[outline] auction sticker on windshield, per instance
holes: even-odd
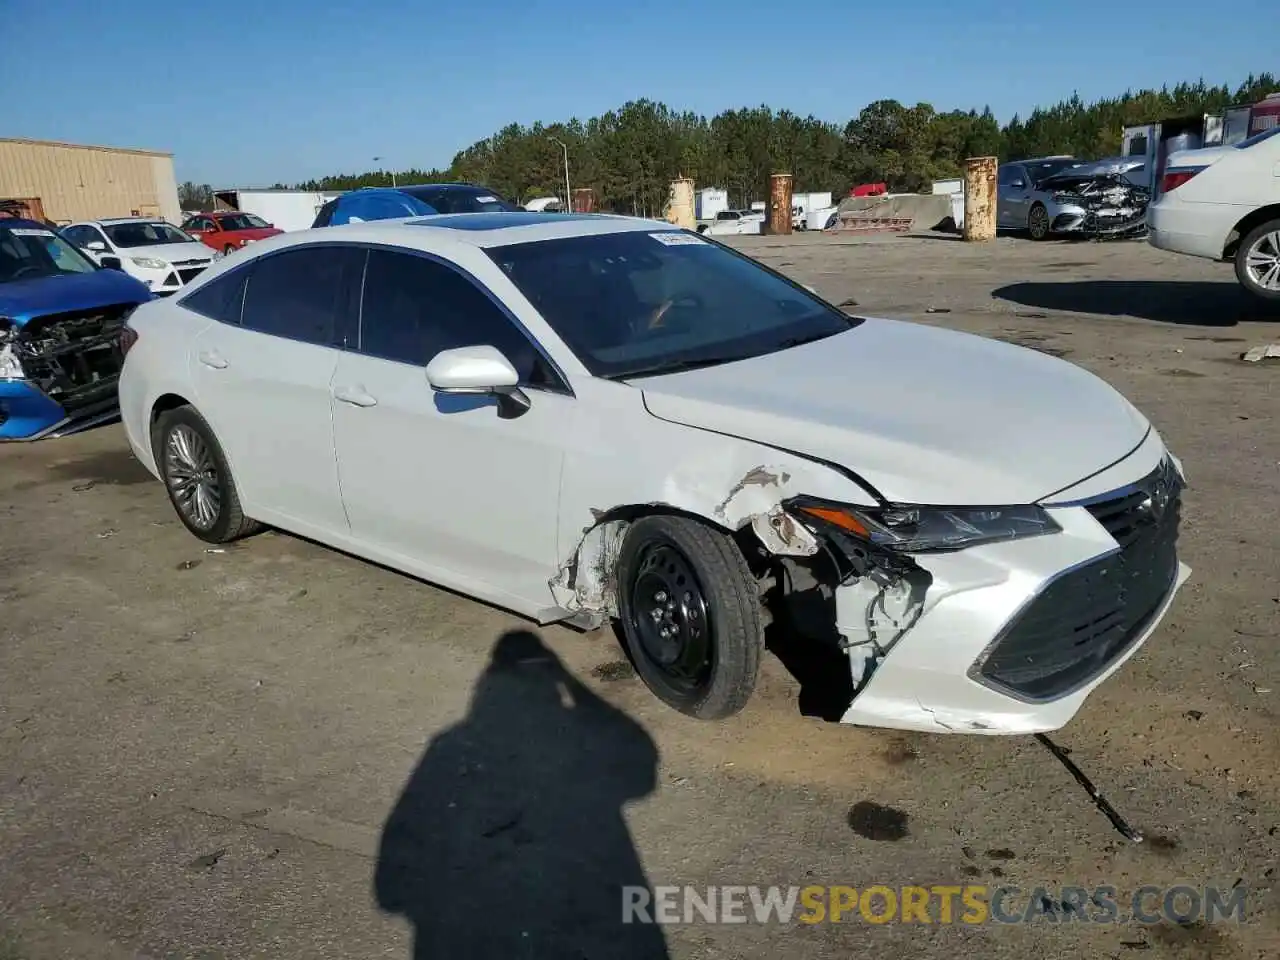
[[[670,232],[651,233],[649,236],[666,246],[691,245],[696,245],[706,242],[694,234],[672,231]]]

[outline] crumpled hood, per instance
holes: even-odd
[[[88,273],[36,278],[0,283],[0,317],[10,318],[18,327],[39,316],[123,303],[142,303],[154,298],[149,290],[137,280],[118,270],[103,269]]]
[[[870,319],[845,333],[770,355],[704,369],[631,381],[642,390],[647,409],[658,418],[770,445],[840,465],[858,474],[890,501],[942,505],[1002,505],[1034,502],[1089,476],[1134,451],[1150,429],[1147,420],[1107,383],[1073,364],[992,339],[906,322]]]

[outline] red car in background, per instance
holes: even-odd
[[[251,242],[268,238],[284,232],[254,214],[236,211],[197,214],[187,219],[182,225],[182,230],[215,250],[228,254]]]

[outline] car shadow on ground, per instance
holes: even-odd
[[[1175,324],[1214,326],[1233,326],[1240,323],[1280,321],[1280,304],[1269,304],[1254,297],[1233,281],[1086,280],[1067,282],[1021,282],[994,289],[993,298],[1042,309],[1113,316],[1128,316]]]
[[[609,957],[660,960],[669,956],[660,926],[623,922],[624,887],[651,889],[623,816],[623,806],[655,790],[659,755],[655,743],[639,724],[583,687],[534,633],[518,629],[501,636],[475,689],[466,717],[431,741],[384,827],[374,879],[375,896],[381,909],[403,916],[414,926],[414,960],[448,957],[511,957],[530,958]]]

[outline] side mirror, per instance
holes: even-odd
[[[114,256],[104,256],[99,259],[99,264],[101,268],[123,271],[124,267],[121,258]]]
[[[85,245],[85,249],[96,252],[104,252],[108,249],[106,245],[102,240],[94,240],[89,242]]]
[[[1022,189],[1026,187],[1026,183],[1022,179],[1018,179],[1011,181],[1010,186],[1015,188]]]
[[[519,375],[511,363],[500,351],[489,345],[479,345],[442,351],[430,360],[426,368],[426,380],[434,390],[448,394],[493,395],[499,399],[499,413],[505,418],[518,416],[530,407],[530,402],[519,386]]]

